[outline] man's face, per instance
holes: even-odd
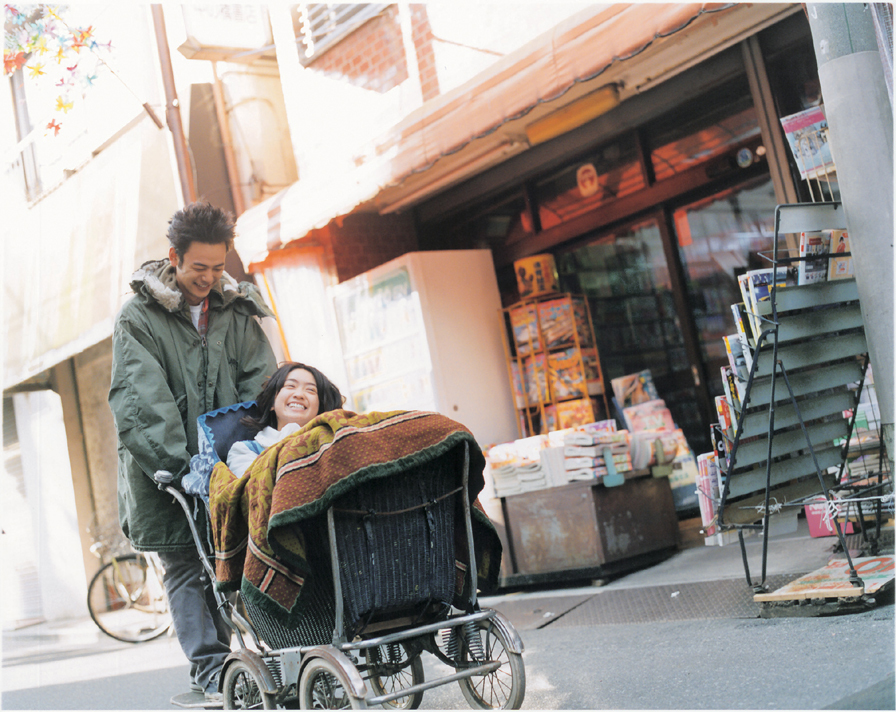
[[[169,258],[171,263],[176,269],[176,281],[186,300],[192,306],[196,306],[204,300],[223,273],[227,249],[226,244],[211,244],[194,241],[184,255],[181,263],[178,259],[177,254],[172,246],[169,251]]]

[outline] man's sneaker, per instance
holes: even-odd
[[[196,678],[191,678],[190,685],[190,689],[192,692],[203,693],[204,691],[203,687],[194,679]]]
[[[218,684],[220,676],[220,671],[216,671],[211,677],[205,691],[205,700],[209,702],[223,702],[223,693],[219,691],[219,686]]]

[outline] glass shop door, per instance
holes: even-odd
[[[770,253],[773,248],[775,199],[772,183],[768,176],[755,180],[715,194],[703,200],[685,205],[673,211],[673,224],[687,287],[687,295],[697,332],[700,356],[712,399],[724,393],[720,368],[728,364],[723,337],[737,332],[730,306],[743,301],[737,280],[738,276],[749,270],[771,267],[771,263],[758,253]]]
[[[689,327],[681,318],[673,286],[675,280],[668,263],[662,215],[658,214],[612,231],[597,233],[556,255],[562,290],[587,295],[607,388],[612,379],[646,369],[650,370],[660,397],[664,399],[674,419],[694,449],[709,443],[709,423],[695,403],[707,397],[701,393],[685,343],[685,330]]]

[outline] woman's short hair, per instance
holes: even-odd
[[[249,416],[243,417],[240,422],[256,432],[262,431],[266,426],[277,428],[277,418],[273,408],[277,395],[284,385],[290,373],[297,369],[305,370],[312,374],[316,384],[319,403],[318,415],[330,411],[342,408],[345,400],[338,388],[317,368],[298,362],[284,362],[265,382],[256,400],[259,415],[256,419]]]

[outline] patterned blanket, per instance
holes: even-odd
[[[314,576],[331,576],[330,571],[314,571],[309,564],[309,547],[321,547],[324,543],[308,539],[301,523],[325,512],[336,497],[361,483],[388,476],[429,461],[468,441],[470,448],[469,495],[474,500],[483,487],[484,458],[469,429],[439,414],[419,411],[372,412],[362,415],[339,409],[318,416],[302,430],[265,450],[240,480],[222,462],[217,463],[210,477],[210,508],[218,585],[221,590],[241,590],[244,596],[286,624],[297,617],[301,593]],[[479,587],[486,592],[496,588],[502,548],[495,529],[476,501],[472,512]]]

